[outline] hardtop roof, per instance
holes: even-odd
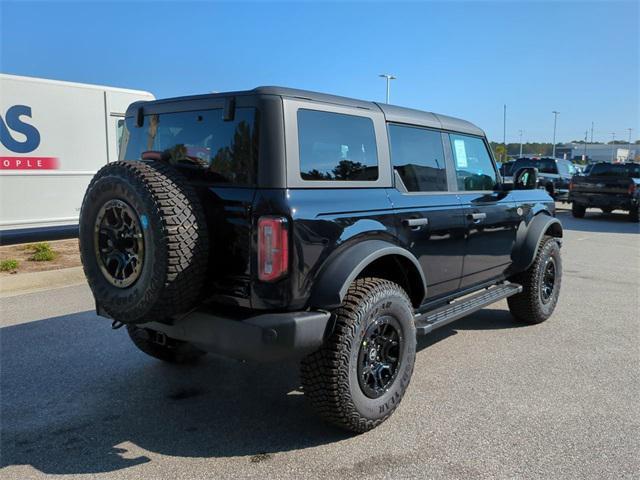
[[[409,124],[484,136],[483,130],[470,122],[454,117],[393,105],[310,91],[278,86],[260,86],[250,90],[225,92],[179,97],[155,100],[147,103],[157,104],[208,99],[250,95],[274,95],[289,98],[302,99],[317,102],[346,106],[368,110],[377,110],[383,113],[387,121],[391,122]]]

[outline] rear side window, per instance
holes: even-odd
[[[449,134],[455,163],[458,189],[462,191],[474,191],[493,190],[496,184],[497,176],[490,155],[484,142],[481,138],[455,134]]]
[[[305,109],[299,109],[297,113],[300,166],[300,174],[303,180],[316,181],[375,181],[378,177],[378,163],[376,142],[373,122],[370,118],[351,115]]]
[[[257,158],[257,143],[256,110],[252,108],[236,108],[234,121],[223,121],[223,109],[146,115],[143,127],[136,127],[134,118],[127,118],[120,158],[126,160],[161,159],[175,166],[190,176],[196,176],[200,179],[216,183],[248,186],[255,183]]]
[[[395,125],[389,125],[389,130],[392,164],[399,174],[407,190],[411,192],[418,192],[447,191],[447,184],[442,135],[438,132],[420,128]]]

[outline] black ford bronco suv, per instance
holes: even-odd
[[[560,240],[563,232],[550,196],[537,187],[534,167],[517,171],[513,184],[503,184],[483,131],[466,121],[411,109],[286,88],[263,87],[252,90],[134,103],[127,111],[119,161],[107,165],[96,174],[87,190],[81,211],[80,242],[83,266],[100,315],[112,319],[114,328],[125,324],[134,344],[146,354],[170,362],[189,362],[208,352],[246,360],[265,361],[297,356],[302,359],[301,382],[305,394],[322,417],[355,433],[370,430],[388,418],[400,403],[413,373],[417,337],[504,298],[516,320],[534,324],[548,319],[557,304],[561,280]]]

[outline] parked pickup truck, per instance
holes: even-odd
[[[574,217],[580,218],[584,217],[587,208],[600,208],[605,214],[617,209],[629,211],[629,220],[633,222],[639,222],[640,176],[640,164],[630,163],[620,164],[598,163],[593,166],[588,175],[577,175],[573,177],[570,186],[569,200],[572,204],[572,212]]]

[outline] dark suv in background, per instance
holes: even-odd
[[[512,177],[519,169],[527,167],[536,167],[538,172],[539,187],[547,190],[554,200],[564,201],[568,201],[569,186],[571,179],[578,171],[572,162],[568,160],[549,158],[521,158],[514,161],[502,164],[501,168],[501,172],[504,176],[506,181],[510,181]]]
[[[502,182],[483,131],[467,121],[422,111],[287,88],[263,87],[252,90],[135,103],[128,108],[119,161],[101,168],[89,185],[81,210],[80,239],[83,266],[100,315],[112,318],[114,328],[124,325],[136,346],[151,356],[173,362],[192,362],[207,351],[255,362],[302,356],[301,379],[305,394],[322,417],[356,433],[369,430],[388,418],[400,403],[413,373],[417,335],[424,334],[505,297],[516,320],[536,324],[549,318],[557,303],[561,280],[560,238],[564,232],[556,217],[553,199],[536,187],[535,168],[521,169],[511,185]]]

